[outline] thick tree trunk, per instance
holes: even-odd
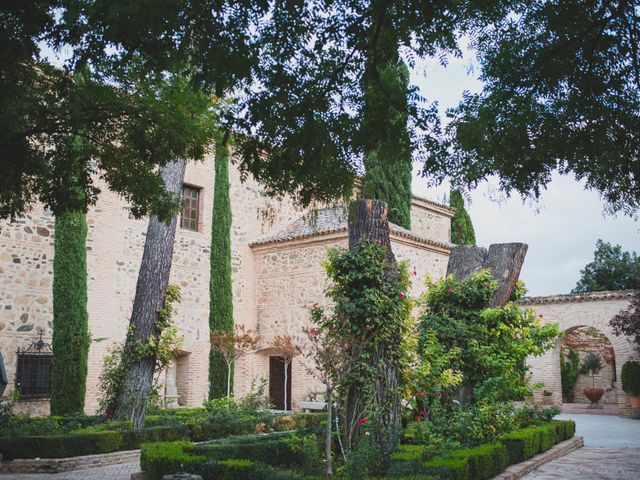
[[[162,222],[154,215],[149,221],[130,322],[130,332],[127,338],[124,350],[125,354],[136,350],[136,345],[147,345],[150,339],[155,338],[160,334],[156,324],[159,310],[163,307],[170,276],[177,221],[177,214],[169,224]],[[145,356],[134,361],[126,373],[118,397],[114,412],[114,419],[131,421],[137,430],[143,426],[151,391],[156,360],[155,356]],[[177,160],[161,168],[161,174],[167,190],[178,197],[182,189],[186,164],[186,160]]]
[[[449,259],[447,274],[452,274],[460,280],[483,268],[488,268],[499,285],[491,300],[491,307],[504,306],[509,300],[515,288],[527,252],[528,246],[523,243],[506,243],[504,244],[492,244],[488,250],[482,247],[462,245],[453,248]]]
[[[350,205],[348,227],[349,245],[349,249],[353,249],[362,239],[367,240],[374,241],[386,247],[387,251],[387,259],[393,266],[389,273],[390,279],[397,279],[398,275],[398,271],[396,267],[397,262],[391,248],[389,229],[387,204],[384,201],[365,199],[354,200]]]
[[[400,373],[398,368],[386,361],[393,349],[398,348],[401,339],[399,334],[397,342],[391,342],[370,352],[371,356],[371,365],[375,371],[373,375],[374,393],[372,410],[378,415],[377,421],[381,428],[374,429],[375,436],[374,441],[380,446],[384,464],[388,463],[391,454],[394,450],[401,424],[401,406],[398,392],[400,381]],[[360,199],[352,202],[350,206],[348,229],[349,233],[349,248],[353,249],[362,240],[374,241],[387,247],[387,259],[392,265],[387,274],[388,281],[397,280],[399,274],[395,258],[391,248],[386,204],[378,200]],[[345,430],[352,431],[345,438],[349,449],[356,443],[353,435],[358,435],[362,432],[352,427],[356,424],[362,408],[367,402],[360,398],[360,393],[353,387],[349,392],[347,402]]]

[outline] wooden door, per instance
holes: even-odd
[[[278,410],[285,410],[284,405],[284,363],[282,357],[272,356],[269,359],[269,398],[274,408]],[[286,410],[291,410],[291,383],[292,385],[291,363],[289,363],[287,370],[287,406]]]

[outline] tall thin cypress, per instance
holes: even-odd
[[[408,101],[409,71],[398,55],[398,39],[392,23],[390,14],[380,15],[378,10],[386,8],[380,0],[373,4],[373,18],[383,18],[379,29],[373,29],[371,36],[375,47],[368,53],[362,82],[364,98],[363,119],[361,134],[364,151],[364,159],[365,173],[363,185],[363,194],[365,198],[382,200],[387,203],[389,220],[407,229],[411,228],[411,183],[412,177],[411,142],[408,130]]]
[[[209,321],[210,331],[221,331],[233,329],[233,316],[231,264],[231,227],[232,217],[230,196],[228,134],[217,136],[215,146],[215,163],[214,202],[212,218],[212,224],[210,264],[210,302]],[[227,390],[227,364],[221,354],[212,347],[209,358],[209,398],[216,398],[225,397]],[[233,384],[233,373],[230,377]]]
[[[54,211],[55,225],[52,298],[53,308],[53,330],[52,341],[53,355],[50,396],[50,412],[54,415],[65,415],[83,413],[85,400],[90,338],[88,326],[87,295],[87,257],[86,242],[88,228],[86,218],[84,187],[88,177],[89,155],[86,150],[86,144],[81,134],[82,126],[77,134],[70,137],[66,150],[68,174],[65,180],[67,203],[65,207]],[[87,69],[80,67],[73,78],[77,86],[83,86],[86,82]]]
[[[455,214],[451,222],[451,243],[458,245],[475,245],[476,243],[475,233],[471,218],[465,208],[465,201],[459,189],[452,189],[450,193],[450,206],[455,209]]]

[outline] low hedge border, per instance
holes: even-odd
[[[162,443],[146,444],[142,445],[140,463],[142,469],[150,480],[161,480],[164,475],[185,471],[194,474],[201,475],[204,480],[301,480],[305,478],[296,473],[278,470],[265,463],[245,458],[235,458],[215,459],[199,454],[199,447],[187,442],[173,442],[169,443],[161,442]],[[238,448],[244,444],[230,442],[216,446]],[[209,454],[222,452],[214,449],[205,450]],[[278,440],[264,442],[272,447]],[[242,453],[248,453],[244,449]],[[284,443],[281,438],[280,443]]]
[[[79,431],[61,434],[24,436],[14,436],[0,437],[0,452],[5,460],[37,458],[62,458],[137,449],[144,443],[165,442],[184,440],[200,442],[227,437],[233,435],[247,435],[255,432],[256,419],[252,417],[244,417],[224,419],[209,422],[203,421],[203,411],[197,411],[195,418],[192,409],[182,416],[179,411],[172,415],[155,415],[148,417],[145,428],[137,431],[131,430],[129,422],[96,423],[97,417],[74,418],[68,422],[74,424]],[[313,432],[321,427],[323,414],[297,414],[292,416],[297,430]]]
[[[419,478],[430,478],[444,480],[488,480],[498,475],[510,465],[522,462],[549,449],[556,444],[572,438],[575,432],[575,422],[569,421],[553,420],[543,425],[522,429],[502,436],[497,443],[483,445],[473,448],[454,451],[448,455],[424,462],[423,455],[426,447],[418,445],[401,445],[393,455],[387,478],[409,478],[415,475],[424,475]]]

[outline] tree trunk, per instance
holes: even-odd
[[[497,289],[490,302],[491,307],[503,306],[508,302],[514,290],[529,246],[523,243],[506,243],[504,244],[492,244],[488,250],[482,247],[463,245],[454,247],[449,258],[447,274],[452,274],[460,280],[483,268],[488,268],[491,272],[498,285]]]
[[[391,247],[386,203],[378,200],[360,199],[351,202],[350,206],[348,226],[349,245],[349,249],[353,249],[362,239],[367,240],[374,241],[386,247],[387,251],[387,260],[391,263],[392,267],[388,273],[390,281],[398,278],[397,263]]]
[[[329,479],[333,476],[331,447],[332,415],[332,391],[329,387],[326,390],[327,414],[327,424],[325,430],[325,443],[326,441],[325,449],[327,476]]]
[[[171,268],[177,221],[177,214],[169,224],[160,221],[156,216],[152,216],[149,221],[130,322],[130,328],[124,348],[124,355],[135,353],[137,345],[148,345],[150,339],[155,339],[160,335],[156,323],[159,310],[163,307]],[[156,359],[154,355],[148,355],[141,358],[134,358],[123,380],[114,411],[114,419],[119,420],[131,421],[135,429],[140,429],[143,425],[153,381]],[[170,163],[161,168],[160,174],[168,191],[178,197],[182,191],[186,161],[181,159]]]
[[[284,361],[283,360],[284,366],[284,412],[288,411],[288,405],[287,400],[288,402],[287,394],[288,374],[287,369],[288,371],[288,362]]]
[[[400,381],[400,370],[387,360],[393,350],[399,347],[401,339],[399,334],[397,340],[372,351],[370,363],[374,371],[373,378],[374,391],[373,410],[378,417],[379,428],[374,429],[374,441],[381,449],[383,464],[387,464],[396,444],[401,425],[401,406],[398,392]],[[397,281],[399,274],[395,258],[391,248],[386,204],[378,200],[360,199],[352,202],[350,206],[348,229],[349,235],[349,248],[353,249],[362,240],[374,241],[387,247],[387,259],[392,265],[387,274],[388,281]],[[360,429],[351,429],[357,422],[356,416],[360,414],[361,406],[365,404],[356,388],[351,388],[348,394],[345,427],[348,448],[352,448],[356,442],[351,434],[360,435]]]

